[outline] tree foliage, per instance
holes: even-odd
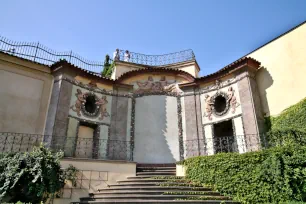
[[[60,160],[63,156],[62,152],[53,153],[42,146],[39,147],[34,147],[32,152],[9,154],[2,154],[0,157],[0,201],[5,202],[15,202],[20,201],[24,202],[39,203],[46,200],[49,196],[58,192],[65,184],[66,175],[69,174],[69,180],[77,175],[71,173],[71,168],[68,169],[68,174],[65,170],[61,169]]]
[[[302,201],[306,201],[306,147],[295,144],[291,145],[276,147],[262,151],[245,153],[246,154],[232,153],[223,153],[210,156],[204,156],[191,158],[182,162],[187,168],[186,177],[194,182],[199,182],[205,186],[212,185],[217,190],[226,195],[231,195],[234,199],[243,203],[278,203],[287,202],[291,200]]]
[[[110,63],[110,59],[109,55],[106,55],[105,58],[104,64],[104,68],[101,74],[102,74],[102,76],[110,78],[111,76],[115,65],[114,62]]]

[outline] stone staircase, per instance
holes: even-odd
[[[94,203],[108,204],[139,203],[151,204],[164,203],[186,203],[190,204],[195,203],[215,204],[224,203],[239,203],[233,201],[228,197],[223,196],[209,188],[188,183],[183,177],[176,177],[176,168],[174,164],[156,164],[152,165],[146,164],[137,164],[137,172],[135,177],[129,177],[125,180],[118,180],[117,184],[113,184],[108,188],[99,189],[99,192],[90,194],[89,197],[80,198],[80,202],[77,204]]]

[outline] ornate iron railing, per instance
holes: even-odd
[[[100,73],[104,70],[104,62],[100,61],[94,61],[88,60],[75,53],[71,51],[65,52],[58,52],[51,49],[39,43],[19,42],[10,40],[0,36],[0,51],[6,53],[26,59],[46,65],[51,65],[59,60],[64,59],[73,64],[79,67],[93,72]],[[186,50],[178,52],[162,55],[147,55],[138,53],[130,52],[129,58],[125,57],[125,50],[119,50],[117,60],[122,61],[127,61],[133,63],[154,66],[159,66],[177,63],[192,60],[196,58],[192,50]],[[113,62],[111,58],[109,63]]]
[[[64,152],[64,157],[65,157],[96,159],[121,160],[127,160],[131,161],[133,157],[132,150],[132,146],[130,141],[111,140],[105,139],[80,138],[72,137],[59,136],[49,135],[27,134],[20,133],[0,133],[0,152],[24,152],[31,151],[34,146],[38,146],[42,143],[47,147],[55,151],[60,151],[60,150]]]
[[[162,66],[167,65],[174,64],[187,61],[194,60],[195,58],[194,52],[191,49],[185,50],[178,52],[161,55],[147,55],[138,53],[130,52],[129,51],[129,55],[126,55],[126,50],[119,50],[119,55],[117,59],[120,61],[125,61],[133,63],[138,64],[153,66]],[[114,55],[114,59],[116,60],[116,58]]]
[[[103,71],[104,63],[85,59],[77,54],[71,51],[67,52],[58,52],[51,49],[39,43],[19,42],[10,40],[0,36],[0,51],[16,56],[36,62],[46,65],[51,65],[59,60],[64,59],[73,64],[79,67],[93,72],[100,73]]]
[[[24,152],[31,151],[34,146],[38,146],[42,143],[47,147],[55,151],[64,151],[64,157],[78,158],[97,159],[120,160],[124,160],[133,161],[133,144],[129,141],[112,140],[104,139],[83,138],[49,135],[29,134],[19,133],[6,133],[0,132],[0,152]],[[265,141],[265,135],[251,134],[253,135],[239,135],[223,137],[217,137],[213,138],[185,140],[183,146],[184,158],[186,158],[203,155],[211,155],[222,152],[236,152],[243,153],[253,151],[257,151],[264,148],[276,145],[267,144]]]
[[[223,152],[236,152],[243,153],[253,151],[257,151],[264,148],[268,148],[268,144],[265,141],[265,135],[263,134],[257,135],[259,134],[251,134],[247,135],[237,135],[233,136],[219,137],[202,139],[184,140],[184,158],[187,158],[197,156],[206,155],[210,155]]]

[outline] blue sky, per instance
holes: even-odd
[[[0,25],[0,35],[12,40],[30,42],[39,42],[57,51],[68,51],[72,50],[85,58],[97,61],[104,61],[105,54],[111,54],[116,48],[125,49],[135,52],[147,54],[163,54],[191,48],[195,51],[196,58],[201,68],[201,75],[209,74],[223,67],[298,24],[306,20],[306,0],[300,0],[202,0],[104,0],[89,1],[72,0],[68,1],[59,0],[45,1],[37,0],[1,0]]]

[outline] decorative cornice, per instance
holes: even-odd
[[[215,121],[208,123],[206,123],[202,124],[203,127],[208,125],[212,125],[226,121],[234,119],[240,117],[242,117],[242,114],[239,114],[232,117],[229,117],[221,120]]]
[[[106,95],[124,97],[132,98],[134,97],[136,98],[144,96],[157,95],[161,95],[172,96],[176,97],[179,95],[176,93],[174,93],[163,91],[154,92],[137,94],[130,92],[125,94],[121,94],[117,93],[112,90],[108,91],[104,89],[101,89],[97,87],[93,87],[89,85],[85,84],[74,79],[71,79],[67,77],[64,76],[60,79],[58,79],[53,82],[55,83],[61,80],[64,80],[87,90]],[[220,85],[216,86],[215,84],[205,87],[202,88],[198,91],[187,93],[181,93],[179,97],[198,95],[204,94],[213,91],[217,90],[221,88],[229,86],[236,83],[241,80],[247,77],[253,78],[252,77],[249,73],[245,73],[247,74],[237,75],[230,79],[224,81],[220,81]],[[180,86],[180,87],[185,85],[182,84],[178,85]],[[189,85],[193,86],[196,84],[191,84]]]
[[[195,79],[192,75],[187,72],[178,69],[168,68],[145,68],[141,69],[129,71],[123,74],[117,79],[116,78],[116,82],[122,82],[123,80],[133,76],[135,76],[139,74],[152,73],[159,73],[157,74],[164,73],[168,73],[179,74],[179,76],[184,78],[190,82],[196,81],[195,80]]]
[[[69,114],[68,116],[69,118],[73,118],[79,121],[83,122],[92,123],[90,124],[104,125],[109,126],[111,125],[107,123],[94,121],[80,118],[78,117],[73,116]]]
[[[253,69],[254,70],[256,70],[260,68],[260,62],[252,58],[248,57],[243,57],[228,65],[216,72],[199,78],[196,78],[196,82],[208,82],[216,80],[228,75],[247,66]]]

